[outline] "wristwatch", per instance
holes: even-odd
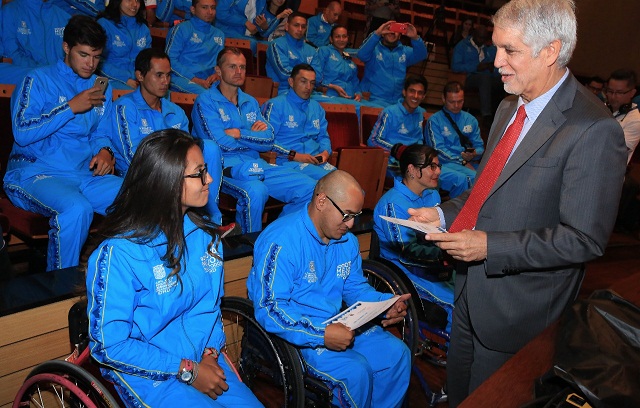
[[[197,376],[197,363],[194,362],[188,359],[183,359],[183,369],[178,372],[177,379],[181,382],[190,385],[194,382]]]
[[[288,160],[290,161],[294,160],[295,154],[296,156],[296,151],[294,150],[290,150],[288,154]]]
[[[101,150],[105,150],[110,154],[112,159],[114,158],[114,153],[112,149],[108,146],[105,146],[100,149]]]
[[[463,167],[464,166],[468,163],[466,159],[465,161],[463,158],[462,163]]]

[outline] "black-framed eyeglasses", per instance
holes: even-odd
[[[608,95],[612,95],[621,96],[626,94],[633,90],[635,88],[632,88],[626,91],[616,91],[609,89],[605,88],[607,89],[604,89],[604,93]]]
[[[363,211],[361,211],[357,213],[347,213],[342,210],[329,196],[325,196],[341,214],[342,216],[342,222],[347,222],[361,215]]]
[[[415,167],[422,169],[429,167],[431,171],[436,171],[437,168],[442,169],[442,164],[438,163],[430,162],[432,163],[427,163],[415,165]]]
[[[207,183],[207,172],[208,174],[207,164],[205,163],[202,169],[195,173],[183,176],[185,177],[183,178],[200,178],[201,182],[204,187]]]

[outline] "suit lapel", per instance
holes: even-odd
[[[528,160],[534,155],[536,151],[548,141],[566,120],[566,116],[562,113],[567,109],[571,108],[577,88],[577,82],[574,77],[570,74],[554,95],[533,124],[507,163],[493,187],[489,197],[499,188]],[[508,108],[510,113],[507,117],[506,122],[511,118],[516,110],[517,103]],[[502,130],[500,134],[503,134],[506,128],[506,123],[497,128]],[[493,138],[496,139],[492,148],[492,152],[499,138]]]

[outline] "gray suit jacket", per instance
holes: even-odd
[[[621,128],[601,102],[569,75],[532,126],[508,162],[480,211],[475,229],[487,232],[488,249],[486,261],[476,263],[458,263],[455,286],[456,300],[466,284],[470,318],[477,335],[486,347],[503,352],[515,352],[556,319],[577,294],[584,272],[584,263],[603,254],[615,221],[626,164],[624,136]],[[509,96],[499,106],[490,134],[485,154],[478,170],[480,174],[517,108],[517,96]],[[447,226],[451,224],[469,195],[468,191],[455,199],[442,204]]]

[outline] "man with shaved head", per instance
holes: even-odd
[[[374,290],[363,276],[358,240],[350,231],[362,209],[364,197],[361,187],[351,175],[343,171],[337,170],[318,180],[313,197],[307,209],[278,219],[266,228],[256,242],[254,249],[254,263],[247,282],[249,296],[254,303],[256,318],[266,330],[279,336],[299,348],[310,374],[325,381],[333,391],[334,405],[397,407],[401,405],[409,383],[411,354],[403,342],[379,326],[369,325],[354,331],[339,323],[326,325],[322,323],[339,312],[343,302],[350,305],[358,301],[382,301],[392,296]],[[406,301],[410,295],[402,295],[387,312],[382,322],[385,326],[400,321],[406,313]]]
[[[332,27],[337,23],[342,11],[342,7],[338,1],[332,1],[327,6],[322,13],[319,14],[308,19],[307,35],[306,36],[307,42],[317,47],[328,45]]]

